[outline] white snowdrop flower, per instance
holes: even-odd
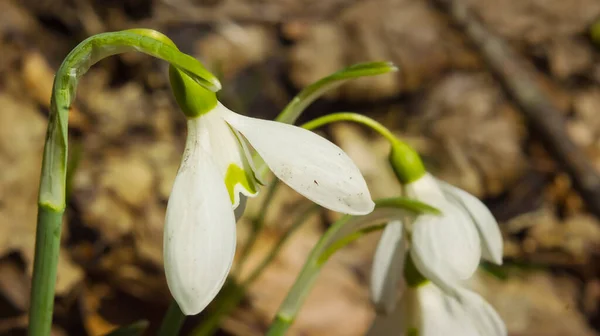
[[[394,145],[390,158],[393,168],[403,185],[406,196],[430,205],[438,209],[442,214],[423,214],[413,218],[405,218],[399,213],[384,231],[375,254],[371,276],[371,297],[378,311],[388,313],[395,308],[403,265],[398,265],[398,260],[404,261],[405,253],[409,253],[419,273],[450,294],[465,280],[471,277],[477,269],[481,257],[498,264],[502,264],[502,238],[497,222],[484,204],[475,197],[462,190],[437,180],[424,170],[418,154],[403,143]]]
[[[404,186],[407,196],[419,200],[439,209],[443,213],[439,215],[425,215],[419,216],[412,221],[407,228],[411,235],[410,254],[417,268],[424,276],[444,289],[449,289],[472,276],[478,267],[481,256],[481,244],[476,226],[467,213],[447,200],[434,178],[430,174],[426,174],[418,180]]]
[[[172,70],[171,79],[177,101],[188,118],[188,134],[182,162],[174,183],[167,209],[164,237],[164,259],[167,281],[170,291],[185,315],[198,314],[211,302],[222,286],[231,267],[236,245],[234,210],[246,196],[256,196],[259,184],[248,148],[248,144],[252,146],[276,176],[296,191],[323,207],[339,212],[358,215],[367,214],[373,210],[374,205],[365,181],[355,164],[339,147],[314,133],[298,127],[277,122],[246,117],[232,112],[216,100],[214,94],[205,90],[193,96],[189,91],[191,87],[202,90],[199,86],[187,83],[190,79]]]
[[[408,287],[394,311],[388,315],[381,314],[377,315],[366,335],[371,336],[471,336],[507,336],[507,331],[504,323],[492,306],[477,294],[464,288],[458,288],[456,296],[449,295],[431,282],[426,282],[414,287]]]

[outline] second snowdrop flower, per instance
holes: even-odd
[[[218,102],[214,94],[193,83],[190,78],[171,68],[171,81],[177,101],[188,118],[188,135],[181,165],[173,186],[167,209],[164,238],[164,258],[167,281],[171,292],[183,312],[188,315],[196,314],[203,310],[216,295],[222,286],[231,267],[236,245],[234,209],[240,205],[241,197],[257,195],[259,183],[248,148],[248,143],[255,149],[276,176],[305,197],[326,208],[343,213],[359,215],[371,212],[374,207],[365,181],[355,164],[339,147],[312,132],[287,124],[247,117],[234,113]]]
[[[497,264],[502,264],[502,238],[497,222],[484,204],[475,197],[462,190],[437,180],[425,171],[417,153],[405,144],[399,142],[393,146],[390,160],[398,178],[402,182],[406,196],[413,198],[437,208],[442,215],[429,214],[421,215],[415,218],[398,218],[389,224],[384,231],[374,259],[371,283],[371,292],[373,300],[380,311],[388,313],[395,308],[398,281],[403,268],[398,264],[398,260],[403,260],[408,252],[418,271],[425,277],[450,294],[456,294],[455,288],[475,273],[481,257]]]

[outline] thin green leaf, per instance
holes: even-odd
[[[328,91],[337,87],[352,79],[369,76],[373,76],[393,72],[398,70],[396,66],[390,62],[368,62],[366,63],[359,63],[348,67],[321,79],[311,84],[303,90],[291,100],[281,113],[276,117],[275,121],[291,124],[294,124],[303,112],[309,105]],[[257,154],[253,156],[258,176],[264,176],[267,170],[267,166],[263,159]]]
[[[397,67],[392,62],[370,62],[355,64],[321,79],[305,88],[286,106],[282,112],[276,119],[276,121],[292,124],[295,122],[307,106],[328,91],[333,89],[352,79],[369,76],[373,76],[387,73],[397,71]]]

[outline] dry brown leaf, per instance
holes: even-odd
[[[571,278],[562,276],[552,276],[544,272],[534,272],[520,275],[514,274],[504,281],[494,278],[489,275],[482,274],[473,281],[473,285],[496,309],[506,324],[510,335],[545,336],[561,336],[568,335],[597,336],[598,334],[589,327],[585,318],[578,309],[579,294],[577,288],[577,281]]]

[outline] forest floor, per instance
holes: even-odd
[[[301,88],[324,76],[356,62],[390,60],[399,66],[399,72],[350,82],[313,104],[301,120],[337,111],[358,111],[379,120],[420,150],[431,173],[484,199],[500,222],[505,241],[505,266],[492,271],[481,271],[471,284],[498,310],[513,336],[600,335],[600,222],[593,202],[574,182],[584,170],[571,169],[553,143],[573,142],[595,174],[600,172],[600,25],[594,42],[591,26],[600,21],[599,0],[461,0],[489,32],[515,51],[513,57],[533,79],[527,85],[539,87],[550,112],[559,114],[563,133],[548,133],[528,113],[528,105],[518,101],[495,64],[449,9],[432,0],[296,0],[274,1],[232,0],[136,0],[114,1],[72,0],[2,0],[0,8],[0,335],[22,335],[26,326],[33,253],[39,173],[54,71],[72,48],[92,34],[136,27],[154,28],[170,36],[183,51],[198,58],[222,79],[221,101],[237,112],[272,119]],[[162,235],[165,208],[184,146],[185,122],[171,96],[165,64],[142,54],[125,54],[99,62],[82,79],[70,118],[71,157],[76,157],[59,265],[54,335],[101,335],[120,325],[147,318],[155,329],[170,300],[163,274]],[[362,335],[374,317],[367,291],[371,260],[379,234],[372,234],[336,254],[324,270],[289,335]],[[338,215],[322,210],[293,236],[272,265],[253,283],[240,306],[221,323],[221,333],[228,335],[262,335],[316,240]],[[356,125],[339,124],[322,131],[350,154],[365,175],[374,198],[398,195],[401,190],[387,164],[388,143]],[[244,278],[309,202],[283,186],[266,214],[267,227],[244,268],[234,272]],[[243,246],[261,203],[261,197],[250,201],[244,218],[238,223],[238,243]],[[201,315],[186,322],[187,331],[204,320]]]

